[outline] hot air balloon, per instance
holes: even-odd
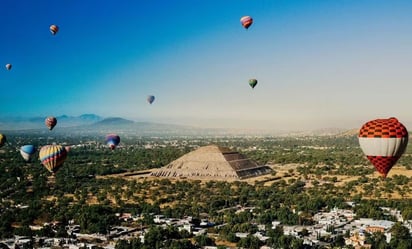
[[[249,81],[249,85],[253,88],[252,89],[257,85],[258,81],[255,79],[250,79]]]
[[[57,119],[55,117],[51,116],[49,118],[48,116],[45,120],[45,125],[49,128],[47,129],[51,130],[55,127],[57,123]]]
[[[12,66],[11,64],[6,64],[5,66],[7,70],[11,70]]]
[[[394,117],[386,119],[375,119],[364,124],[359,131],[359,143],[362,150],[368,159],[374,166],[384,179],[404,152],[408,143],[408,132],[404,125],[395,118]]]
[[[5,135],[0,133],[0,147],[4,146],[7,141],[6,136]]]
[[[151,104],[154,102],[155,98],[156,97],[152,95],[148,95],[150,96],[147,96],[147,101],[150,105]]]
[[[65,146],[66,151],[69,152],[70,152],[71,148],[71,146]]]
[[[245,29],[247,29],[251,26],[253,22],[253,18],[249,16],[245,16],[241,17],[240,21],[242,25]]]
[[[56,35],[59,30],[59,27],[58,26],[53,24],[53,25],[50,26],[50,32],[53,34],[51,35]]]
[[[106,142],[109,147],[113,150],[115,149],[120,142],[120,137],[118,135],[114,134],[108,134],[106,137]]]
[[[39,158],[44,167],[50,172],[54,174],[56,173],[63,164],[67,157],[67,152],[64,146],[58,145],[46,145],[41,148],[39,154]]]
[[[20,153],[24,160],[28,162],[29,161],[30,161],[32,157],[35,153],[36,152],[36,148],[32,145],[25,145],[20,148]]]

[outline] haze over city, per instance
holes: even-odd
[[[0,82],[3,94],[0,107],[0,118],[58,115],[66,114],[76,116],[89,112],[106,117],[115,116],[140,121],[187,124],[205,127],[220,127],[274,129],[358,128],[368,120],[395,116],[408,127],[412,122],[410,108],[411,76],[409,67],[411,63],[412,21],[410,1],[359,0],[333,1],[241,1],[237,0],[185,1],[48,1],[23,1],[2,1],[0,12],[2,36],[0,40]],[[243,28],[239,20],[246,15],[253,17],[255,23],[247,30]],[[50,24],[57,24],[61,30],[55,35],[51,35],[49,29]],[[247,83],[253,77],[259,81],[253,90]],[[153,95],[157,98],[151,105],[146,102],[147,95]],[[10,71],[2,66],[8,63],[14,65]]]

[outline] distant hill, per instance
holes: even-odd
[[[99,122],[98,121],[102,120],[102,117],[99,116],[94,114],[84,114],[82,115],[81,116],[80,114],[79,119],[87,121]]]
[[[58,122],[56,126],[53,130],[53,134],[70,134],[77,135],[98,134],[100,135],[108,132],[112,132],[124,135],[141,136],[227,136],[238,135],[285,136],[297,137],[306,136],[341,136],[353,134],[353,130],[349,130],[329,128],[309,131],[282,132],[247,129],[211,128],[201,128],[188,125],[169,124],[165,123],[139,122],[126,119],[119,117],[102,117],[95,114],[83,114],[79,116],[72,116],[64,115],[56,116]],[[9,117],[7,118],[0,118],[0,129],[2,132],[13,131],[23,131],[24,133],[33,132],[37,133],[48,132],[45,126],[44,121],[46,117]]]
[[[5,130],[18,130],[37,129],[41,129],[45,127],[44,121],[46,116],[42,117],[36,116],[38,117],[26,117],[28,118],[20,117],[14,117],[0,118],[0,129]],[[58,123],[56,127],[70,127],[82,125],[86,125],[94,123],[102,120],[103,118],[97,115],[93,114],[85,114],[78,116],[72,116],[64,115],[56,116]]]
[[[106,118],[93,124],[95,126],[113,125],[124,125],[136,123],[133,121],[129,120],[118,117],[113,117],[111,118]]]

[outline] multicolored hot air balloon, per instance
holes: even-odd
[[[12,64],[6,64],[5,66],[7,70],[11,70],[12,66]]]
[[[113,150],[117,147],[120,142],[120,137],[118,135],[114,134],[108,134],[106,137],[106,142],[109,147]]]
[[[155,98],[156,97],[152,95],[148,95],[150,96],[147,96],[147,101],[150,105],[151,104],[154,102]]]
[[[240,21],[242,25],[245,29],[248,29],[253,23],[253,18],[249,16],[244,16],[242,17],[241,17]]]
[[[54,25],[51,25],[49,29],[51,30],[49,31],[53,34],[51,35],[56,35],[59,30],[59,27],[58,26],[53,24]]]
[[[34,154],[35,154],[36,150],[35,146],[31,145],[25,145],[20,148],[20,153],[23,158],[26,162],[29,162]]]
[[[7,141],[6,136],[5,135],[0,133],[0,147],[4,146]]]
[[[252,89],[257,85],[258,81],[255,79],[250,79],[249,81],[249,85],[253,88]]]
[[[47,129],[51,130],[55,127],[57,123],[57,119],[55,117],[51,116],[49,118],[48,116],[45,120],[45,125],[49,128]]]
[[[67,152],[64,146],[58,145],[46,145],[41,148],[39,154],[39,158],[44,167],[50,172],[54,174],[56,173],[63,164],[67,157]]]
[[[364,124],[359,131],[359,143],[362,150],[368,159],[374,166],[379,173],[385,178],[388,173],[405,151],[408,143],[408,132],[404,125],[395,118],[394,117],[386,119],[375,119]]]

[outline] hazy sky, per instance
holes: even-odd
[[[17,116],[77,115],[93,113],[106,117],[118,116],[138,121],[183,123],[211,127],[269,128],[282,130],[332,127],[357,128],[370,119],[396,117],[407,126],[412,127],[412,1],[382,0],[176,0],[169,1],[159,0],[49,0],[1,0],[0,13],[1,32],[0,45],[0,64],[12,63],[12,70],[0,69],[1,100],[0,117]],[[254,17],[254,24],[247,30],[242,27],[239,20],[244,14]],[[61,29],[55,37],[48,30],[51,24],[57,24]],[[250,78],[258,78],[258,85],[252,90],[247,83]],[[157,96],[152,106],[145,101],[148,94]]]

